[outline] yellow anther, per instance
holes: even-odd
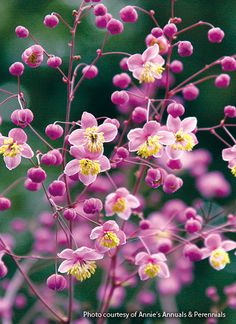
[[[224,250],[220,248],[219,248],[215,250],[211,253],[209,260],[212,267],[217,270],[222,270],[226,265],[230,263],[230,261],[228,253]]]
[[[160,266],[156,264],[150,263],[149,263],[145,266],[144,270],[145,274],[150,278],[153,278],[157,276],[160,270]]]
[[[147,83],[152,83],[154,82],[156,78],[161,78],[161,76],[163,72],[165,69],[161,66],[159,64],[151,63],[153,62],[148,62],[144,64],[143,69],[140,76],[140,83],[144,82]]]
[[[87,149],[91,152],[95,153],[96,152],[101,152],[103,148],[104,138],[103,134],[102,132],[98,132],[98,127],[94,126],[95,127],[86,128],[85,133],[86,143]]]
[[[140,146],[137,153],[139,155],[143,158],[147,158],[151,156],[155,155],[159,152],[162,147],[162,146],[159,142],[159,136],[155,135],[156,136],[149,136],[147,140],[144,144],[140,145]]]
[[[81,264],[77,264],[72,267],[67,273],[68,274],[70,274],[76,278],[77,280],[82,282],[83,281],[90,278],[95,272],[96,268],[97,267],[95,262],[93,261],[89,262],[85,262],[80,265]]]
[[[115,213],[119,213],[123,212],[126,208],[126,199],[121,197],[122,198],[118,198],[114,205],[113,204],[112,211]]]
[[[176,143],[172,145],[172,148],[178,150],[191,151],[194,146],[195,146],[194,141],[191,135],[186,133],[183,133],[183,131],[178,131],[175,135]]]
[[[37,60],[38,57],[37,56],[35,53],[33,53],[28,57],[28,61],[33,64],[35,64]]]
[[[81,159],[80,162],[80,169],[82,174],[85,175],[98,175],[96,174],[100,173],[100,165],[98,161],[95,161],[87,159]]]
[[[234,174],[232,175],[236,177],[236,165],[234,165],[231,169],[231,173]]]
[[[15,157],[17,155],[22,151],[22,147],[15,142],[14,142],[13,138],[7,138],[9,139],[4,139],[4,143],[0,148],[0,154],[3,154],[3,156],[11,157]]]
[[[110,231],[109,231],[105,233],[101,240],[101,242],[100,242],[102,246],[109,248],[114,248],[118,246],[120,242],[119,238],[117,236],[114,232]]]

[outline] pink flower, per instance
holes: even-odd
[[[110,142],[116,137],[117,133],[117,127],[113,124],[108,122],[104,123],[99,126],[95,117],[91,113],[83,112],[81,120],[81,129],[76,130],[71,133],[68,140],[73,145],[78,146],[82,145],[90,152],[97,153],[97,152],[101,153],[103,150],[103,142]]]
[[[159,123],[155,121],[149,121],[141,128],[136,128],[130,131],[127,136],[129,140],[129,148],[130,152],[137,151],[138,156],[139,155],[143,158],[147,158],[152,156],[157,157],[161,157],[163,150],[163,145],[172,145],[175,141],[175,136],[170,132],[162,129]]]
[[[27,135],[26,134],[23,130],[18,128],[15,128],[9,131],[8,137],[0,136],[0,154],[3,154],[5,164],[8,169],[11,170],[17,167],[21,162],[21,157],[27,158],[30,159],[32,158],[34,154],[32,150],[28,144],[26,144],[27,139]]]
[[[103,253],[110,250],[110,249],[115,248],[118,246],[123,245],[126,243],[126,237],[125,233],[121,230],[116,222],[112,220],[105,222],[102,226],[98,226],[96,227],[91,231],[90,238],[92,240],[96,239],[96,244],[95,246],[97,251]]]
[[[134,209],[140,206],[140,202],[139,201],[134,195],[130,194],[128,190],[125,188],[118,188],[115,193],[113,193],[109,194],[106,198],[105,205],[106,216],[111,216],[115,214],[115,213],[121,218],[125,220],[129,218],[132,213],[132,209]]]
[[[103,254],[101,254],[97,252],[93,249],[86,247],[81,247],[75,250],[75,251],[71,249],[65,249],[60,253],[58,255],[59,258],[66,259],[61,264],[57,270],[61,273],[65,273],[73,275],[77,280],[82,281],[83,281],[90,278],[95,272],[97,266],[96,265],[95,260],[98,260],[103,258]]]
[[[229,251],[236,248],[236,242],[229,240],[222,241],[221,236],[218,234],[211,234],[209,235],[208,235],[204,242],[205,248],[202,248],[201,250],[203,254],[202,259],[209,257],[209,261],[211,266],[215,269],[218,270],[222,270],[230,261],[227,251]]]
[[[64,173],[68,176],[72,176],[78,174],[80,181],[86,186],[92,183],[96,180],[98,174],[105,171],[110,169],[110,163],[107,157],[103,155],[98,154],[93,154],[85,150],[84,146],[75,147],[77,146],[72,146],[70,150],[71,155],[75,157],[75,159],[69,162],[65,167]]]
[[[168,155],[170,159],[176,159],[180,158],[183,153],[183,151],[191,151],[194,146],[198,143],[196,136],[192,133],[195,129],[197,125],[197,119],[194,117],[189,117],[182,120],[178,117],[174,119],[170,114],[167,119],[167,127],[169,131],[172,131],[175,138],[175,140],[174,144],[166,148],[167,155]]]
[[[159,46],[156,44],[150,47],[149,47],[144,51],[142,55],[140,54],[135,54],[130,57],[127,61],[127,64],[129,69],[133,74],[134,78],[138,79],[141,83],[143,82],[148,83],[152,83],[156,80],[154,79],[159,79],[162,77],[162,73],[164,70],[163,66],[165,62],[163,58],[159,54]]]
[[[229,162],[228,167],[230,168],[233,175],[236,176],[236,145],[232,146],[234,147],[224,149],[222,152],[222,156],[223,160]]]
[[[151,255],[145,252],[141,252],[136,255],[135,260],[135,264],[139,266],[139,268],[138,272],[141,280],[146,280],[150,278],[153,278],[157,276],[161,278],[168,278],[169,276],[169,271],[168,267],[165,262],[167,260],[164,254],[163,253],[159,253],[153,254]]]
[[[33,45],[25,50],[22,55],[22,60],[29,66],[33,68],[40,66],[43,61],[43,52],[44,52],[43,48],[39,45]]]

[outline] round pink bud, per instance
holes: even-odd
[[[151,222],[150,221],[145,219],[146,220],[141,220],[139,224],[139,226],[141,230],[145,230],[151,228]]]
[[[24,186],[27,190],[35,192],[35,191],[39,191],[41,188],[41,183],[36,183],[31,180],[32,179],[27,178],[24,183]]]
[[[94,9],[94,15],[97,16],[104,16],[107,12],[107,10],[106,6],[103,5],[103,4],[99,4],[95,6]]]
[[[120,64],[119,64],[122,70],[127,71],[128,71],[128,67],[127,62],[128,58],[126,57],[124,57],[120,62]]]
[[[44,52],[43,48],[39,45],[36,44],[36,45],[31,46],[25,50],[22,54],[22,61],[30,67],[35,68],[39,67],[42,63],[44,58]]]
[[[178,54],[182,57],[187,57],[192,55],[193,51],[193,47],[191,43],[192,42],[186,41],[181,41],[180,43],[179,41],[178,48]]]
[[[63,135],[64,130],[63,129],[60,125],[56,124],[50,124],[46,127],[45,131],[46,135],[52,140],[55,140],[59,138]]]
[[[63,291],[67,286],[67,280],[61,275],[57,274],[53,274],[47,278],[47,284],[48,288],[57,291]]]
[[[122,89],[126,89],[130,84],[131,83],[131,79],[129,75],[126,73],[120,73],[122,74],[118,74],[114,76],[112,82],[113,80],[113,85],[118,87]]]
[[[120,91],[116,91],[112,94],[111,99],[111,100],[113,104],[117,104],[122,105],[128,102],[129,98],[129,96],[126,91],[122,91],[124,90]]]
[[[184,247],[183,252],[184,256],[188,258],[189,260],[189,261],[193,262],[200,261],[202,258],[202,252],[196,245],[192,244],[189,244]]]
[[[0,278],[2,278],[6,276],[8,272],[8,270],[4,262],[2,261],[0,261]]]
[[[224,113],[225,117],[231,118],[235,118],[236,116],[236,107],[234,106],[229,105],[224,108]]]
[[[76,209],[72,208],[69,208],[65,210],[63,214],[66,219],[70,221],[75,219],[77,216],[77,214]]]
[[[129,152],[126,148],[122,147],[120,147],[116,150],[116,154],[118,158],[125,159],[129,156]]]
[[[14,124],[23,128],[27,127],[33,120],[34,116],[31,110],[29,109],[18,109],[14,111],[13,111],[11,115],[11,120]]]
[[[42,163],[49,166],[49,165],[53,165],[56,166],[61,164],[63,160],[61,153],[56,149],[54,149],[43,155],[41,159],[41,163]]]
[[[21,76],[24,72],[24,65],[20,62],[16,62],[12,64],[9,68],[10,75],[11,73],[14,76]]]
[[[227,57],[223,57],[225,58],[221,60],[221,64],[223,72],[224,71],[235,71],[236,69],[236,62],[235,58],[228,56]]]
[[[64,195],[66,191],[66,187],[64,182],[59,180],[56,180],[54,181],[49,185],[48,190],[51,195],[55,197],[59,196],[59,197]]]
[[[196,210],[194,208],[190,207],[186,208],[186,209],[184,213],[186,218],[187,219],[191,219],[191,218],[195,219],[197,214]]]
[[[139,107],[137,107],[133,110],[132,115],[132,121],[135,121],[133,122],[140,124],[138,123],[142,123],[146,121],[147,117],[147,110],[145,108]]]
[[[38,167],[32,167],[34,168],[30,168],[27,172],[28,179],[29,177],[33,182],[37,183],[41,183],[45,181],[47,176],[45,171],[41,168],[40,167],[36,168]]]
[[[185,109],[183,105],[176,103],[172,103],[168,105],[167,110],[168,114],[169,114],[173,117],[175,118],[178,117],[182,116],[185,112]]]
[[[191,234],[197,232],[199,232],[200,231],[202,227],[200,222],[198,220],[191,218],[187,220],[185,224],[185,228],[187,232]]]
[[[182,62],[178,60],[175,60],[171,62],[170,67],[170,68],[172,72],[177,74],[182,72],[183,70],[183,64]]]
[[[47,65],[52,68],[56,68],[55,69],[59,67],[62,63],[62,59],[60,57],[56,56],[53,56],[49,57],[47,61]]]
[[[166,171],[164,169],[158,168],[160,169],[149,168],[146,175],[145,180],[146,184],[152,188],[157,188],[162,185],[165,180],[166,175]]]
[[[27,38],[29,36],[29,32],[28,29],[23,26],[18,26],[15,28],[15,32],[18,38]]]
[[[173,160],[172,159],[168,161],[167,165],[170,169],[175,170],[180,170],[182,168],[182,164],[181,160],[177,159]]]
[[[114,125],[115,127],[116,125],[117,130],[120,126],[120,122],[115,118],[106,118],[104,121],[104,123],[110,123]]]
[[[86,199],[83,204],[83,211],[87,214],[93,214],[101,212],[102,208],[103,210],[103,205],[101,200],[96,198],[89,198],[91,199]]]
[[[172,23],[168,23],[170,24],[165,25],[163,29],[164,34],[169,37],[172,38],[174,35],[178,30],[176,25]]]
[[[136,22],[138,18],[138,14],[134,7],[130,6],[127,6],[123,8],[120,11],[120,18],[121,18],[123,22],[130,23],[134,23]]]
[[[221,43],[224,37],[224,33],[221,29],[217,27],[218,28],[211,28],[208,32],[208,40],[212,43]]]
[[[183,180],[181,178],[174,176],[176,175],[170,174],[166,176],[164,180],[163,189],[164,192],[170,194],[175,192],[182,187],[183,183]]]
[[[16,297],[15,302],[15,306],[19,309],[23,309],[27,304],[27,300],[25,295],[23,294],[18,294]]]
[[[59,20],[58,17],[52,14],[48,15],[46,15],[43,22],[46,27],[50,28],[54,28],[59,24]]]
[[[11,203],[10,199],[4,197],[0,197],[0,211],[4,211],[11,208]]]
[[[227,74],[220,74],[220,75],[216,77],[215,82],[215,86],[219,88],[225,88],[229,86],[230,84],[230,80],[231,80],[229,75]]]
[[[182,92],[183,94],[184,99],[189,101],[193,101],[194,100],[198,97],[199,93],[199,89],[194,85],[192,84],[185,86]]]
[[[85,78],[87,79],[91,79],[95,78],[98,74],[98,68],[94,65],[87,65],[87,66],[83,68],[82,72]]]
[[[163,30],[161,28],[157,27],[156,27],[152,29],[151,32],[152,35],[157,38],[163,36]]]
[[[112,18],[111,18],[107,24],[106,29],[107,27],[108,32],[112,35],[114,35],[119,34],[123,32],[124,28],[123,24],[119,20]]]
[[[112,16],[112,15],[108,13],[103,16],[97,16],[95,22],[97,27],[103,29],[104,27],[105,29],[107,25],[110,20],[111,20]]]
[[[162,238],[159,240],[158,249],[159,251],[163,253],[168,253],[171,249],[173,245],[171,240],[168,238]]]

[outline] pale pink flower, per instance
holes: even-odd
[[[41,65],[43,61],[43,55],[44,51],[42,47],[39,45],[33,45],[25,50],[22,55],[22,60],[29,66],[33,68],[35,68]]]
[[[117,189],[116,192],[110,194],[106,197],[105,206],[106,216],[111,216],[115,214],[116,214],[121,218],[125,220],[129,218],[132,213],[132,209],[134,209],[140,206],[140,202],[139,201],[134,195],[130,194],[128,190],[127,189],[122,187],[122,188]]]
[[[223,149],[222,154],[222,156],[223,160],[229,162],[228,165],[229,169],[230,168],[233,175],[236,176],[236,145],[232,146],[234,147]]]
[[[0,154],[2,154],[3,155],[6,166],[9,170],[11,170],[17,167],[21,162],[21,157],[27,158],[30,159],[32,158],[34,154],[32,150],[28,144],[26,144],[27,139],[27,135],[26,134],[22,129],[15,128],[9,131],[8,137],[0,136]]]
[[[90,278],[95,272],[97,266],[96,265],[95,261],[103,258],[104,255],[95,251],[96,250],[86,247],[81,247],[75,250],[75,251],[71,249],[65,249],[60,253],[58,255],[59,258],[66,259],[61,264],[57,270],[61,273],[66,273],[75,276],[76,280],[83,281]]]
[[[141,280],[146,280],[150,278],[158,277],[163,278],[168,278],[169,276],[169,271],[168,267],[165,262],[167,260],[164,254],[160,252],[160,253],[153,254],[151,255],[145,252],[141,252],[136,255],[135,260],[135,264],[139,266],[139,268],[138,272]]]
[[[91,240],[97,239],[95,244],[96,250],[102,253],[103,253],[126,243],[126,237],[125,233],[121,230],[116,222],[112,220],[105,222],[103,225],[95,227],[91,232],[90,237]]]
[[[144,54],[135,54],[130,57],[127,61],[127,64],[129,69],[133,74],[134,78],[138,79],[142,84],[142,82],[149,83],[153,83],[156,79],[160,79],[164,70],[163,66],[165,62],[163,58],[159,54],[159,46],[156,44],[152,46],[147,48],[143,53]]]
[[[110,169],[110,163],[107,157],[103,155],[88,152],[83,146],[75,147],[77,146],[72,146],[70,150],[70,154],[76,158],[66,164],[64,172],[67,176],[72,176],[78,174],[80,181],[86,186],[92,183],[96,180],[98,174],[105,171]]]
[[[171,145],[166,148],[167,155],[168,155],[170,159],[176,159],[180,158],[184,151],[191,151],[193,148],[198,142],[196,136],[192,133],[195,129],[197,125],[197,119],[194,117],[189,117],[182,120],[178,117],[174,118],[170,115],[168,115],[167,122],[167,129],[172,132],[173,132],[175,138],[175,142]]]
[[[209,260],[210,264],[214,269],[218,270],[222,270],[226,265],[230,263],[230,260],[227,251],[229,251],[236,248],[236,242],[229,240],[222,241],[221,236],[218,234],[209,234],[204,241],[205,248],[201,249],[202,254],[203,252],[202,259],[209,257]]]
[[[103,143],[107,142],[111,142],[116,137],[117,133],[117,128],[113,123],[105,122],[98,126],[96,118],[91,114],[87,112],[83,112],[81,120],[81,129],[76,130],[71,133],[68,139],[72,145],[77,146],[83,145],[89,152],[95,153],[103,151]]]
[[[172,145],[175,141],[175,136],[171,132],[164,130],[158,122],[154,121],[149,121],[141,128],[136,128],[130,131],[127,136],[129,140],[129,151],[134,152],[132,151],[137,151],[137,154],[143,158],[147,158],[152,156],[155,157],[160,157],[163,152],[163,145]]]

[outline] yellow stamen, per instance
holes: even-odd
[[[73,275],[77,280],[82,282],[83,281],[90,278],[95,272],[96,268],[97,267],[95,262],[93,261],[88,261],[81,264],[77,264],[72,267],[67,273]]]
[[[28,61],[33,64],[36,63],[37,59],[37,55],[34,53],[33,53],[28,57]]]
[[[236,177],[236,165],[234,165],[231,169],[231,173],[234,174],[232,175]]]
[[[145,267],[144,271],[146,275],[150,278],[153,278],[157,276],[160,270],[160,266],[156,264],[150,263],[148,263]]]
[[[158,64],[157,64],[150,62],[146,62],[144,65],[143,69],[140,76],[140,83],[144,82],[147,83],[152,83],[154,82],[156,78],[161,78],[161,76],[163,72],[165,69],[161,66]]]
[[[100,173],[100,165],[98,161],[95,161],[87,159],[81,159],[80,162],[80,169],[82,174],[85,175],[98,175],[96,174]]]
[[[4,139],[4,143],[0,148],[0,154],[3,154],[4,158],[5,156],[10,157],[14,157],[19,154],[22,150],[22,149],[21,145],[19,145],[15,142],[14,142],[13,138],[7,138],[9,139]]]
[[[113,204],[112,211],[115,213],[119,213],[124,212],[124,211],[126,208],[126,199],[121,197],[122,198],[118,198],[114,205]]]
[[[120,242],[119,238],[117,236],[114,232],[110,231],[109,231],[105,233],[101,240],[101,242],[100,242],[102,246],[109,248],[114,248],[118,246]]]
[[[173,149],[178,150],[191,151],[194,146],[195,146],[194,141],[191,135],[183,132],[182,129],[175,134],[176,143],[172,145],[172,147]]]
[[[155,155],[159,152],[163,145],[159,144],[159,136],[155,135],[156,136],[149,136],[147,140],[144,144],[140,145],[140,146],[137,153],[139,155],[143,158],[147,158],[151,156]]]
[[[102,132],[98,132],[98,127],[95,126],[93,127],[86,128],[85,132],[86,144],[87,147],[90,152],[101,152],[103,148],[104,138],[103,134]]]
[[[230,263],[230,261],[228,253],[223,250],[224,249],[219,248],[215,250],[211,253],[209,260],[212,267],[217,270],[222,270],[226,265]]]

